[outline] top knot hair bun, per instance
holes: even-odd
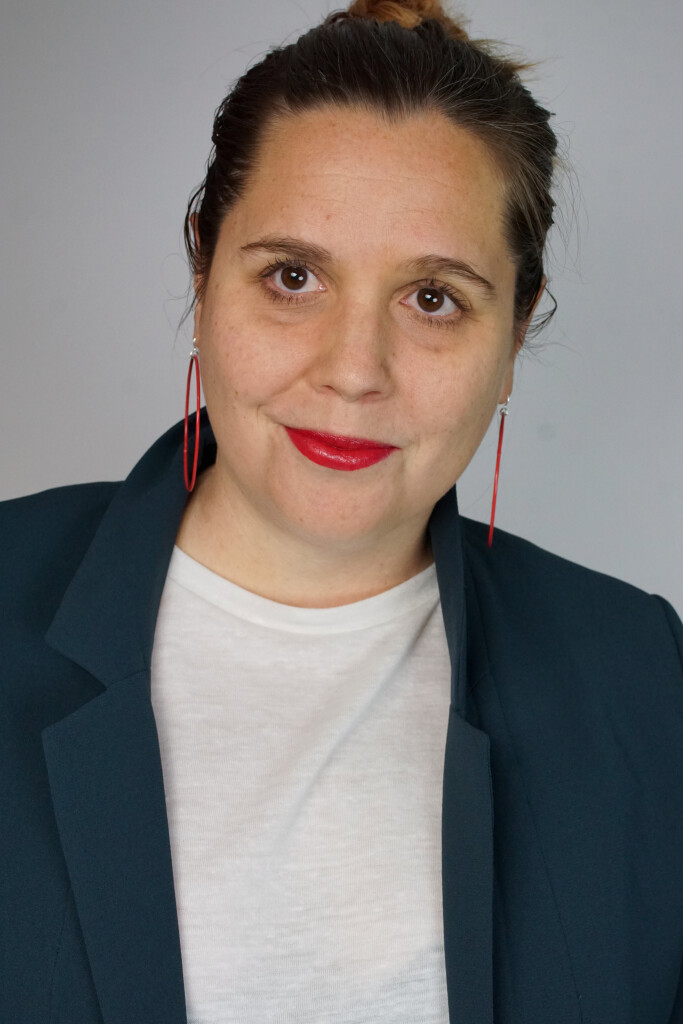
[[[439,23],[450,38],[469,42],[469,37],[463,26],[445,13],[439,0],[354,0],[346,11],[335,12],[328,17],[327,22],[354,18],[373,19],[383,23],[393,21],[408,29],[413,29],[422,22],[429,19]]]

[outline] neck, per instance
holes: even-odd
[[[321,608],[338,606],[371,597],[403,582],[429,566],[433,561],[425,521],[404,523],[380,537],[362,538],[335,543],[306,539],[266,518],[232,489],[222,486],[213,466],[201,474],[186,507],[175,543],[188,555],[231,582],[271,600],[302,607]]]

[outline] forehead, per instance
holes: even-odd
[[[330,248],[336,241],[338,250],[348,256],[355,245],[355,259],[380,248],[450,252],[455,244],[465,255],[491,266],[510,262],[504,237],[504,181],[487,146],[473,134],[455,125],[437,110],[390,119],[367,109],[329,106],[279,118],[269,124],[262,137],[249,186],[233,211],[251,235],[262,229],[318,234],[323,229]]]

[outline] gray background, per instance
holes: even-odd
[[[213,112],[233,80],[273,45],[292,40],[338,5],[320,0],[256,0],[252,3],[178,0],[3,0],[0,34],[2,309],[4,333],[0,383],[0,498],[9,498],[64,483],[121,478],[158,434],[182,416],[190,329],[176,330],[185,305],[188,277],[180,238],[187,195],[201,179],[209,148]],[[551,277],[560,312],[520,363],[506,434],[497,524],[567,557],[665,595],[683,612],[682,328],[681,321],[683,210],[681,179],[683,104],[683,6],[673,0],[573,0],[468,0],[459,8],[470,17],[470,34],[508,41],[541,63],[529,84],[554,113],[576,175],[563,183],[563,232],[553,235]],[[488,520],[496,441],[495,422],[459,486],[461,509],[468,516]]]

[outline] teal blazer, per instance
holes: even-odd
[[[683,626],[667,601],[561,559],[499,529],[489,550],[486,526],[459,516],[454,488],[437,502],[428,523],[452,665],[451,698],[444,762],[442,824],[443,915],[450,1021],[456,1024],[683,1024]],[[124,482],[63,487],[0,505],[3,564],[0,579],[0,1020],[9,1024],[182,1024],[187,1018],[160,752],[150,696],[150,662],[159,600],[186,497],[182,469],[182,423],[157,440]],[[215,460],[215,441],[204,411],[200,458],[202,469]]]

